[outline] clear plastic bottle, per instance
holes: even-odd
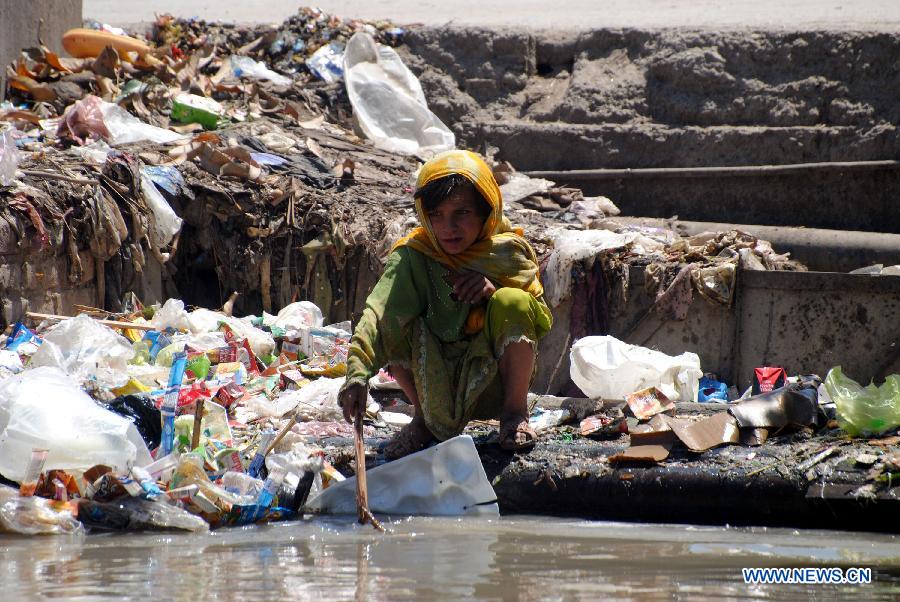
[[[285,471],[279,468],[275,468],[268,476],[257,499],[257,505],[267,508],[271,506],[285,476]]]

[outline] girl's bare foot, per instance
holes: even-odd
[[[410,423],[402,427],[400,431],[385,445],[383,452],[386,459],[393,460],[403,457],[423,449],[434,440],[434,437],[425,424],[424,418],[420,415],[416,415]]]
[[[532,449],[535,445],[537,436],[535,432],[529,425],[527,415],[519,414],[511,414],[503,413],[500,418],[499,441],[500,445],[504,450],[518,452]]]

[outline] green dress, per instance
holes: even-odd
[[[520,289],[500,287],[487,303],[484,330],[470,336],[464,335],[464,328],[471,305],[453,300],[451,287],[443,277],[449,273],[444,265],[407,246],[397,248],[389,257],[383,275],[367,299],[365,310],[356,327],[350,346],[346,387],[352,384],[367,384],[369,378],[385,365],[399,365],[412,371],[427,427],[438,439],[444,440],[459,434],[470,420],[496,418],[502,406],[503,392],[498,371],[498,360],[509,343],[527,341],[536,349],[537,343],[550,329],[553,318],[543,301]]]

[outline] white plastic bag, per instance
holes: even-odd
[[[455,136],[429,109],[419,81],[405,65],[393,48],[377,45],[372,36],[364,32],[358,32],[352,36],[347,45],[343,63],[346,88],[357,121],[362,132],[377,147],[387,151],[407,154],[430,155],[453,149],[455,145]]]
[[[156,328],[161,330],[170,327],[180,330],[186,330],[195,334],[200,334],[217,330],[220,323],[224,322],[230,327],[238,339],[247,339],[254,353],[261,356],[270,354],[275,348],[275,342],[271,335],[253,326],[247,321],[221,313],[201,308],[189,313],[185,309],[184,303],[177,299],[168,299],[154,315],[151,324]]]
[[[276,316],[264,316],[264,324],[267,326],[281,328],[285,330],[295,330],[305,327],[321,327],[324,323],[324,319],[322,311],[313,303],[308,301],[300,301],[288,305],[281,309]]]
[[[4,186],[8,186],[15,180],[16,172],[20,159],[13,137],[13,129],[11,128],[4,131],[0,135],[0,183]]]
[[[80,382],[92,381],[103,387],[112,388],[124,385],[128,380],[128,360],[134,357],[134,350],[130,342],[112,329],[83,314],[73,318],[67,319],[52,327],[43,338],[44,342],[30,360],[29,367],[57,367]]]
[[[230,62],[234,75],[238,77],[248,77],[252,79],[272,81],[271,82],[280,86],[289,86],[292,81],[290,78],[275,72],[270,69],[263,63],[246,56],[238,55],[231,55]]]
[[[571,270],[574,263],[594,256],[604,251],[622,248],[631,243],[637,236],[633,233],[619,234],[605,230],[563,230],[558,231],[552,236],[554,249],[549,258],[543,277],[546,299],[551,308],[557,306],[571,294]]]
[[[144,198],[152,212],[151,231],[152,243],[158,248],[166,247],[172,239],[180,230],[182,226],[182,219],[177,216],[148,175],[142,169],[140,178],[141,188]]]
[[[149,141],[162,144],[172,142],[184,138],[181,134],[145,123],[118,105],[113,103],[101,101],[100,108],[103,117],[103,121],[110,135],[107,142],[113,146],[144,141]]]
[[[58,368],[42,367],[26,371],[0,383],[0,475],[17,482],[22,479],[33,449],[42,448],[49,450],[44,470],[61,469],[86,469],[97,464],[107,465],[124,472],[132,465],[145,465],[153,461],[134,424],[129,420],[103,408],[95,402],[73,381]]]
[[[611,336],[591,336],[579,340],[572,346],[570,374],[573,381],[588,397],[609,400],[621,400],[635,391],[654,386],[658,388],[672,401],[697,401],[699,380],[703,376],[698,355],[689,352],[673,357],[657,351],[625,343]]]

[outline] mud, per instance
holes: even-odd
[[[408,60],[419,75],[433,110],[456,131],[463,143],[476,148],[498,147],[498,158],[508,160],[523,170],[751,165],[895,159],[900,153],[900,108],[894,100],[900,90],[900,67],[892,59],[900,50],[900,38],[890,33],[803,31],[691,31],[668,29],[606,29],[568,34],[450,27],[414,30],[407,37]],[[590,194],[603,194],[613,199],[627,215],[778,225],[900,232],[900,218],[889,208],[900,187],[900,172],[894,170],[865,175],[826,174],[757,178],[712,178],[696,180],[633,180],[605,183],[570,180]]]

